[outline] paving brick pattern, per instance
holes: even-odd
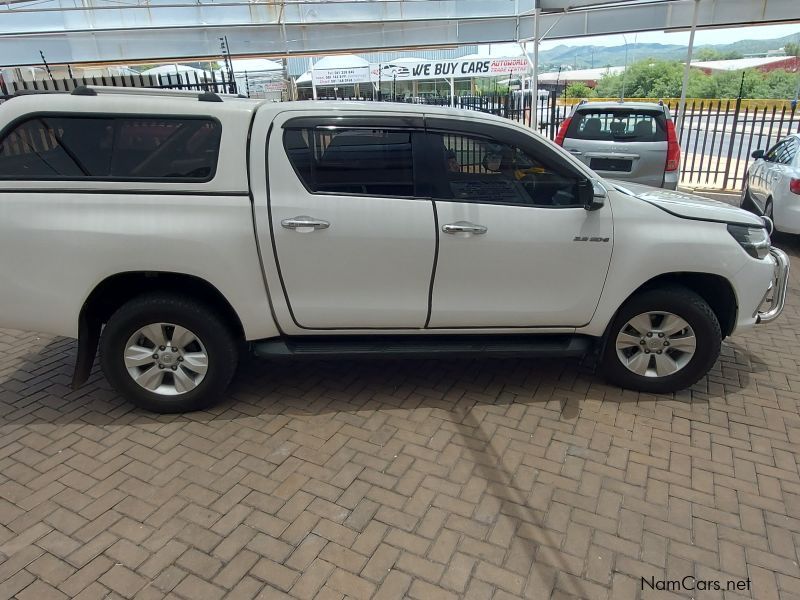
[[[512,360],[244,363],[227,399],[211,412],[160,417],[134,410],[118,398],[98,372],[81,391],[67,388],[76,347],[73,341],[7,330],[0,332],[0,598],[182,598],[188,600],[228,598],[332,598],[494,599],[761,598],[800,599],[800,479],[797,466],[800,447],[800,301],[796,274],[788,307],[781,321],[729,339],[711,375],[692,389],[669,397],[638,394],[614,388],[573,362]],[[702,580],[751,580],[749,592],[690,592],[642,591],[641,578],[680,579],[688,574]],[[800,241],[783,240],[800,266]]]

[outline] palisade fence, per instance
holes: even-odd
[[[210,78],[206,72],[201,76],[196,73],[118,75],[110,75],[86,77],[77,77],[62,79],[47,79],[28,81],[13,81],[6,83],[0,77],[0,98],[10,96],[17,93],[36,92],[68,92],[80,86],[104,86],[209,91],[219,93],[237,93],[237,87],[236,82],[231,80],[225,71],[215,71]]]
[[[768,148],[790,133],[800,132],[800,111],[794,103],[782,100],[755,100],[736,98],[732,99],[687,99],[679,140],[682,151],[681,184],[692,187],[727,190],[740,190],[752,150]],[[377,94],[373,96],[319,98],[341,100],[406,102],[462,108],[498,115],[531,127],[535,110],[538,117],[538,132],[554,140],[560,126],[578,100],[563,98],[556,89],[535,99],[529,89],[502,94],[462,95],[452,99],[448,96],[393,97]],[[207,91],[222,93],[236,93],[236,83],[219,70],[212,78],[196,74],[164,75],[125,75],[33,81],[6,84],[0,79],[0,100],[19,92],[65,92],[84,85],[97,85]],[[663,99],[678,124],[678,98]],[[660,101],[652,98],[632,98],[627,101]]]

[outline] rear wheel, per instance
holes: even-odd
[[[125,304],[112,315],[103,331],[100,350],[102,370],[114,388],[134,404],[150,411],[164,413],[185,412],[204,408],[218,401],[234,374],[237,362],[237,345],[226,323],[208,307],[179,296],[160,294],[152,294],[139,297]]]
[[[720,326],[715,314],[702,298],[686,288],[671,287],[647,290],[631,298],[620,310],[610,326],[602,364],[603,374],[611,381],[622,387],[655,393],[673,392],[690,386],[706,375],[719,356],[722,336]]]

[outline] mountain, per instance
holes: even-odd
[[[620,66],[625,64],[626,45],[610,46],[574,46],[563,44],[549,50],[540,51],[540,64],[544,67],[556,68],[569,65],[575,68],[585,68],[609,66]],[[707,44],[695,46],[694,53],[695,57],[705,48],[721,53],[737,53],[741,55],[762,54],[780,49],[788,42],[800,42],[800,33],[767,40],[741,40],[726,44]],[[629,43],[627,49],[628,63],[645,58],[652,58],[668,60],[685,60],[687,47],[683,45],[650,43]]]

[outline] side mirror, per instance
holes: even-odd
[[[760,159],[764,157],[764,150],[759,149],[752,152],[751,157],[754,159]]]
[[[604,205],[607,194],[606,188],[599,181],[586,179],[579,183],[579,191],[580,199],[585,209],[589,211],[593,211],[599,209]]]

